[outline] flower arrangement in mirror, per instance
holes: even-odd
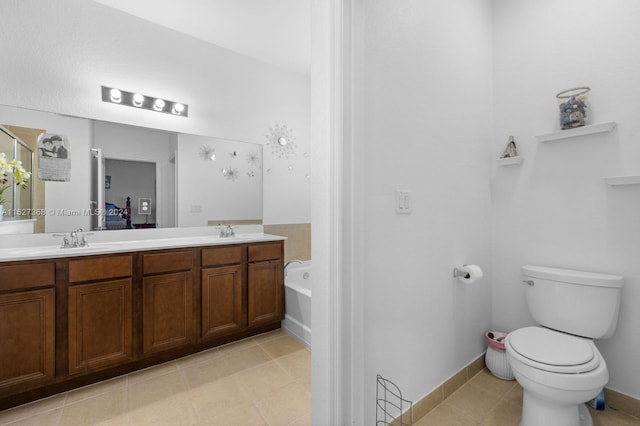
[[[25,189],[27,188],[28,181],[32,174],[25,170],[21,161],[15,159],[11,160],[7,160],[5,153],[0,153],[0,205],[2,205],[4,201],[4,193],[11,185],[8,184],[10,176],[12,175],[15,185]]]

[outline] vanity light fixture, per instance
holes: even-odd
[[[170,114],[184,117],[188,117],[188,105],[181,103],[159,98],[147,96],[136,92],[130,92],[111,87],[101,86],[102,90],[102,101],[105,102],[118,104]]]

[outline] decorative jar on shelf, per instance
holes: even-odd
[[[560,126],[562,130],[569,129],[586,125],[588,120],[588,93],[591,89],[587,86],[583,86],[562,91],[557,94],[556,97],[559,103],[560,117]]]

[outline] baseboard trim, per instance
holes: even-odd
[[[605,405],[609,408],[623,412],[632,416],[640,418],[640,400],[622,393],[606,388],[605,389]]]
[[[441,385],[423,398],[413,404],[413,421],[416,422],[426,415],[438,405],[478,373],[485,368],[484,353],[483,353],[462,369],[447,380]]]

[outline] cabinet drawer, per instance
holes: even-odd
[[[236,246],[230,247],[208,248],[202,249],[202,267],[206,267],[236,264],[242,263],[242,246]]]
[[[250,262],[270,260],[279,259],[282,257],[282,244],[262,244],[260,245],[252,245],[248,247],[248,259]]]
[[[122,256],[117,256],[97,257],[93,258],[69,261],[69,283],[84,281],[99,280],[120,277],[132,276],[132,255],[124,255]]]
[[[45,286],[51,286],[55,284],[55,263],[49,262],[47,263],[33,263],[17,265],[0,266],[0,291],[6,290],[27,289]]]
[[[182,271],[187,270],[191,270],[193,266],[193,250],[185,250],[183,251],[174,251],[150,254],[145,254],[143,257],[143,275],[162,273]]]

